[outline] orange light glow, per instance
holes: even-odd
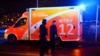
[[[75,54],[72,55],[77,56],[81,56],[81,50],[80,49],[76,49],[72,52]]]

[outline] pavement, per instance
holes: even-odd
[[[0,44],[3,44],[7,42],[7,40],[3,39],[0,38]]]
[[[38,42],[30,42],[24,41],[26,42],[22,41],[20,43],[20,41],[14,44],[11,44],[6,41],[8,40],[1,39],[0,42],[0,56],[39,56],[40,51],[40,47]],[[56,46],[55,49],[55,54],[53,55],[51,53],[51,49],[48,49],[48,51],[46,51],[44,56],[96,56],[100,56],[100,45],[99,44],[91,43],[84,43],[80,46],[77,47],[73,45],[69,46],[69,43],[62,43],[64,44],[60,46]]]

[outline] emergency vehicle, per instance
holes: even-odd
[[[45,19],[47,20],[47,22],[46,26],[48,30],[48,35],[46,37],[49,42],[50,40],[49,34],[50,30],[50,27],[52,23],[53,20],[55,20],[57,25],[56,24],[57,28],[58,34],[60,38],[61,41],[80,41],[82,38],[82,14],[80,8],[77,6],[66,6],[62,7],[49,7],[33,8],[28,8],[28,10],[22,14],[22,16],[15,22],[16,23],[6,29],[4,34],[4,38],[10,41],[11,42],[13,42],[17,40],[34,40],[39,41],[39,37],[40,39],[39,34],[40,36],[39,31],[39,27],[42,23],[42,20]]]

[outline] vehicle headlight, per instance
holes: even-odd
[[[5,30],[6,33],[8,30]]]

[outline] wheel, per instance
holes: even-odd
[[[17,39],[14,35],[10,35],[9,37],[8,35],[8,42],[10,43],[14,43],[18,40]]]

